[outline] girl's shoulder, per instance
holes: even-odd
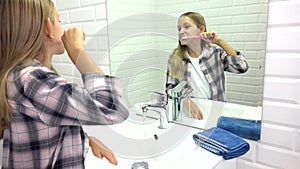
[[[14,79],[20,78],[25,80],[27,79],[38,78],[42,78],[48,76],[50,76],[55,74],[57,74],[39,62],[38,61],[34,61],[33,63],[25,65],[24,64],[16,67],[12,72]]]

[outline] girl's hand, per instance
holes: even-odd
[[[66,50],[70,58],[73,62],[74,63],[76,63],[78,57],[84,48],[84,44],[85,36],[86,36],[82,29],[81,29],[77,27],[73,27],[65,30],[63,35],[62,38],[63,43]]]
[[[86,35],[83,30],[77,27],[73,27],[66,30],[64,32],[62,39],[64,46],[69,56],[69,57],[73,63],[77,68],[81,74],[88,72],[97,72],[101,74],[105,74],[104,73],[98,66],[91,57],[84,49],[84,41],[86,37]]]
[[[222,38],[218,35],[216,31],[207,31],[209,32],[205,32],[201,33],[202,37],[205,39],[209,40],[211,43],[215,44],[219,44],[221,42]]]
[[[203,38],[208,40],[212,43],[217,45],[223,48],[227,54],[233,56],[237,56],[237,53],[234,48],[227,43],[222,37],[217,34],[217,32],[213,31],[207,31],[209,32],[204,32],[201,34]]]
[[[117,161],[112,151],[104,145],[101,141],[94,137],[90,136],[88,136],[89,140],[89,144],[92,149],[93,154],[97,157],[101,159],[104,157],[111,163],[115,165],[117,165],[118,162]]]
[[[203,118],[203,114],[199,107],[190,99],[188,99],[188,98],[184,100],[184,106],[188,113],[189,113],[188,116],[189,117],[196,118],[194,119],[202,120]]]

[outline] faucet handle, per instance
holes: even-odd
[[[178,85],[173,88],[174,89],[168,90],[168,92],[170,101],[167,102],[169,102],[168,109],[169,117],[171,114],[172,120],[176,121],[178,118],[181,111],[181,101],[185,98],[190,95],[193,90],[194,89],[186,87],[187,83],[186,81],[181,81]]]
[[[182,94],[181,99],[183,99],[187,97],[192,93],[193,89],[191,88],[186,88],[182,90]]]
[[[157,91],[149,91],[149,97],[151,104],[156,105],[158,105],[163,106],[167,104],[167,95],[168,94]]]
[[[159,108],[166,109],[166,105],[168,104],[161,105],[149,104],[145,104],[141,106],[143,112],[147,112],[145,111],[149,110],[149,107],[155,108]]]
[[[143,113],[147,112],[147,109],[148,111],[147,105],[141,105],[141,108]]]
[[[176,85],[173,89],[169,90],[168,91],[168,95],[172,98],[181,98],[182,94],[183,96],[183,90],[187,87],[185,87],[187,83],[187,81],[181,81],[180,83]]]
[[[174,93],[181,93],[181,92],[184,88],[187,83],[186,81],[181,81],[180,83],[171,90],[171,94]]]

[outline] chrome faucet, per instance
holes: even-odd
[[[175,121],[177,120],[181,111],[181,101],[187,97],[192,93],[193,90],[194,89],[185,87],[187,83],[186,81],[181,81],[178,85],[168,91],[168,108],[167,112],[172,115],[172,120]]]
[[[166,106],[167,104],[162,105],[146,104],[141,106],[143,114],[144,113],[146,113],[149,109],[149,107],[158,108],[164,109],[162,110],[164,111],[160,111],[153,109],[150,110],[157,112],[158,114],[159,112],[159,123],[160,121],[158,128],[163,129],[167,129],[169,126],[168,114],[166,110]]]
[[[187,83],[186,81],[182,81],[176,86],[168,92],[167,96],[168,98],[166,102],[162,104],[145,104],[141,106],[143,114],[144,113],[146,113],[149,109],[150,107],[155,108],[159,108],[163,110],[161,111],[156,110],[154,109],[150,109],[155,112],[159,113],[159,120],[160,124],[159,124],[158,128],[165,129],[169,127],[169,123],[171,120],[176,121],[178,118],[181,111],[181,101],[191,94],[191,93],[193,89],[185,87]],[[159,93],[156,94],[164,95],[165,94]]]

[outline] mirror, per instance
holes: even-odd
[[[193,0],[187,1],[180,0],[174,1],[168,0],[164,1],[142,0],[135,0],[128,2],[120,3],[120,1],[107,1],[107,9],[109,44],[110,71],[112,75],[119,77],[123,80],[125,97],[130,107],[134,107],[136,104],[149,101],[151,91],[158,91],[164,93],[166,80],[166,73],[168,58],[172,51],[178,44],[177,22],[180,15],[188,11],[193,11],[198,12],[203,15],[206,20],[207,30],[214,30],[234,48],[242,52],[246,57],[249,67],[248,72],[241,74],[225,73],[226,85],[225,83],[227,103],[221,105],[215,114],[207,115],[216,122],[217,118],[227,112],[233,116],[233,112],[241,113],[249,111],[250,116],[255,118],[255,120],[260,120],[263,92],[264,63],[266,38],[268,1],[250,2],[210,0],[204,1]],[[216,107],[210,103],[203,101],[203,109],[208,109]],[[258,114],[251,114],[254,111],[258,112]],[[211,125],[206,125],[206,128]]]

